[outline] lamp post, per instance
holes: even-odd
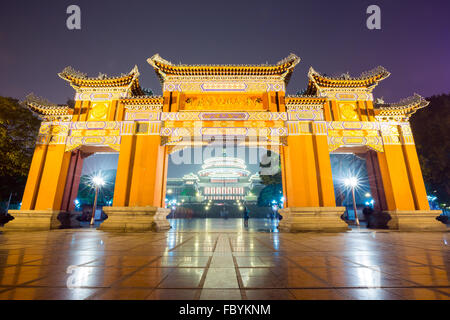
[[[97,203],[98,195],[99,188],[105,184],[103,183],[105,183],[103,178],[99,176],[96,176],[92,178],[92,182],[95,188],[95,195],[93,207],[92,211],[92,215],[90,223],[90,225],[94,225],[95,219],[95,215]]]
[[[355,221],[357,226],[360,226],[359,221],[357,213],[356,203],[355,196],[355,188],[358,184],[358,179],[355,177],[351,177],[346,179],[345,178],[344,182],[347,187],[351,187],[352,193],[353,206],[355,217]]]
[[[7,203],[6,210],[5,214],[8,214],[9,208],[11,202],[12,194],[13,194],[11,191],[8,202]]]

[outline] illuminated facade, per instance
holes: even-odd
[[[301,60],[293,53],[275,65],[175,65],[155,55],[147,60],[161,80],[163,96],[151,96],[139,85],[139,73],[136,67],[126,74],[116,77],[99,76],[91,78],[70,68],[65,69],[58,75],[75,89],[75,107],[59,106],[36,100],[28,100],[28,106],[43,118],[20,211],[11,213],[18,218],[9,224],[9,228],[27,228],[30,219],[52,220],[55,215],[70,209],[79,182],[75,176],[86,155],[95,152],[120,152],[112,207],[105,208],[110,218],[102,224],[101,229],[126,231],[155,229],[162,230],[169,228],[164,207],[168,155],[184,148],[206,146],[219,137],[230,139],[237,145],[267,148],[280,154],[286,208],[282,212],[285,218],[280,223],[281,230],[344,230],[348,227],[339,217],[345,208],[336,207],[329,154],[342,152],[364,154],[373,177],[372,193],[379,208],[391,216],[389,227],[395,229],[441,229],[435,218],[439,213],[430,209],[408,118],[429,103],[417,95],[395,104],[375,103],[372,90],[391,74],[381,66],[356,78],[345,75],[337,77],[326,76],[310,68],[308,75],[309,83],[304,95],[286,96],[286,87],[294,68]]]
[[[174,178],[167,178],[167,185],[168,193],[181,200],[192,201],[194,197],[183,196],[183,191],[191,185],[198,195],[193,201],[213,200],[239,200],[256,201],[256,195],[251,194],[251,190],[258,189],[257,192],[263,187],[260,182],[259,174],[252,174],[248,171],[244,160],[239,158],[223,156],[224,157],[215,157],[206,159],[201,169],[197,174],[191,173],[180,179]]]

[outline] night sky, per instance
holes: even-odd
[[[69,65],[91,76],[97,76],[99,72],[113,76],[129,72],[136,64],[139,68],[141,85],[161,95],[161,86],[151,66],[145,60],[156,53],[173,63],[198,64],[246,64],[275,63],[293,52],[302,59],[294,72],[287,90],[290,95],[302,90],[307,86],[307,71],[311,65],[318,71],[330,75],[339,75],[345,72],[356,75],[380,65],[385,67],[393,74],[375,90],[375,97],[384,97],[386,102],[395,102],[416,92],[424,96],[450,92],[450,1],[368,1],[358,0],[326,1],[251,1],[247,0],[233,1],[98,1],[31,1],[17,0],[0,2],[0,95],[23,99],[30,91],[60,105],[75,95],[73,89],[56,74]],[[81,31],[71,31],[66,28],[66,7],[74,3],[81,7]],[[381,6],[381,30],[366,29],[366,9],[371,3]]]
[[[379,65],[386,67],[393,74],[374,91],[377,97],[383,96],[387,102],[393,102],[416,93],[426,96],[450,91],[450,1],[364,1],[360,0],[324,1],[248,1],[136,1],[132,0],[122,1],[31,1],[0,1],[0,95],[22,99],[31,92],[57,103],[64,103],[75,94],[73,89],[57,75],[67,64],[93,77],[102,72],[112,76],[129,72],[136,63],[141,73],[141,86],[153,89],[156,94],[161,94],[160,84],[151,66],[146,63],[146,59],[156,53],[173,63],[200,64],[244,64],[275,63],[292,52],[301,57],[302,61],[297,67],[288,87],[288,93],[293,94],[305,88],[307,83],[307,71],[310,66],[323,73],[336,76],[348,71],[354,76]],[[71,4],[80,5],[82,14],[82,28],[79,32],[66,29],[66,8]],[[381,6],[381,30],[367,30],[366,25],[366,9],[371,3]]]

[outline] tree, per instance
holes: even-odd
[[[276,184],[280,184],[282,183],[282,179],[281,170],[272,175],[260,175],[261,181],[261,183],[267,186],[270,185]]]
[[[11,192],[15,195],[14,200],[18,200],[22,195],[30,165],[40,124],[40,120],[29,110],[24,106],[21,105],[17,99],[0,96],[0,197],[1,201],[7,201]]]
[[[423,110],[420,110],[412,116],[410,121],[419,158],[428,194],[433,194],[437,196],[439,202],[448,204],[450,201],[450,168],[449,164],[450,154],[450,94],[443,94],[426,98],[431,104]]]
[[[75,100],[68,98],[66,104],[67,106],[73,109],[75,106]]]
[[[196,192],[197,194],[195,187],[192,185],[188,185],[181,191],[180,195],[183,196],[192,197],[196,196]]]
[[[271,206],[272,205],[272,201],[274,200],[278,203],[279,203],[281,198],[283,195],[282,185],[283,184],[280,183],[276,184],[270,184],[263,188],[259,194],[257,202],[258,206],[263,207]]]
[[[260,164],[261,171],[259,173],[261,180],[262,184],[267,185],[278,184],[282,184],[281,168],[281,164],[279,155],[275,153],[272,154],[272,150],[268,150],[266,154],[262,156]]]
[[[261,183],[266,186],[259,193],[257,202],[259,206],[271,206],[272,200],[276,200],[278,202],[283,195],[282,186],[282,177],[281,170],[280,159],[279,155],[273,153],[269,150],[262,160],[260,164],[261,171],[260,172]],[[277,165],[274,169],[273,165],[275,162]],[[269,161],[270,158],[273,161]],[[273,174],[266,174],[271,173]]]

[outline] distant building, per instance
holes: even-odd
[[[167,178],[167,198],[175,198],[179,201],[188,202],[200,202],[204,200],[216,200],[220,201],[233,200],[244,200],[250,202],[256,201],[259,191],[264,187],[261,183],[261,180],[258,173],[253,174],[248,170],[244,160],[234,157],[223,156],[206,159],[201,169],[196,174],[190,173],[180,178]]]

